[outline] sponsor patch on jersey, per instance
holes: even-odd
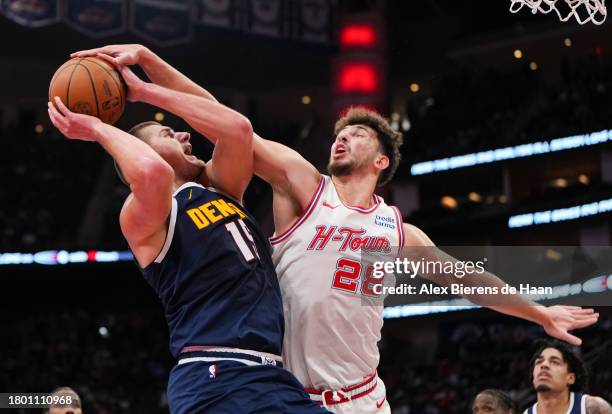
[[[392,229],[396,229],[396,221],[395,217],[391,217],[377,214],[376,216],[375,214],[374,224],[381,227]]]

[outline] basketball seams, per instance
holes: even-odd
[[[51,96],[51,92],[53,88],[54,84],[61,73],[65,70],[73,66],[77,65],[77,63],[75,63],[70,65],[62,67],[55,73],[51,81],[51,83],[49,89],[49,95],[50,101],[53,97]]]
[[[98,62],[84,58],[83,59],[84,61],[89,62],[95,64],[104,70],[115,83],[117,87],[121,100],[121,106],[125,105],[125,98],[123,94],[123,89],[121,86],[121,84],[113,75],[108,69]]]
[[[78,66],[79,66],[80,61],[74,64],[74,66],[75,66],[69,78],[68,78],[66,90],[66,99],[65,106],[68,108],[70,108],[69,103],[69,97],[70,89],[72,78]]]
[[[90,81],[94,96],[94,99],[96,103],[97,117],[100,118],[101,116],[99,108],[98,95],[97,97],[96,85],[90,72],[86,65],[81,65],[80,60],[78,65],[83,67],[85,69],[87,74]]]

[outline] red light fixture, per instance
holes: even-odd
[[[371,48],[375,46],[376,42],[376,33],[373,27],[369,25],[364,25],[352,24],[343,27],[340,34],[340,44],[342,48],[359,47]]]
[[[374,65],[367,63],[350,63],[340,68],[338,84],[339,91],[343,93],[371,93],[378,92],[380,88],[379,81],[379,75]]]

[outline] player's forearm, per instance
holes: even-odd
[[[489,272],[467,274],[460,278],[452,274],[446,274],[422,271],[419,275],[450,289],[452,285],[462,284],[462,292],[470,292],[461,296],[477,305],[489,308],[499,312],[541,324],[545,322],[546,315],[543,311],[544,307],[518,294],[504,293],[506,284],[501,278]],[[452,263],[454,268],[459,268],[454,265],[460,263],[457,259],[435,247],[426,235],[422,234],[422,238],[412,241],[418,246],[413,246],[409,249],[404,249],[404,255],[413,261],[417,262],[424,258],[426,262],[439,263]],[[413,228],[411,232],[413,238],[418,236],[420,231]]]
[[[96,128],[96,141],[114,158],[126,179],[133,187],[146,182],[152,179],[157,181],[162,180],[174,181],[174,173],[170,165],[146,143],[135,137],[110,125],[101,123]]]
[[[166,110],[182,118],[214,144],[219,140],[225,140],[230,141],[234,144],[246,143],[252,141],[252,128],[248,119],[237,112],[223,105],[205,98],[173,90],[153,84],[146,84],[140,95],[142,101]]]
[[[216,98],[209,92],[194,82],[175,68],[169,64],[157,55],[148,49],[144,49],[139,60],[140,65],[152,82],[160,86],[173,90],[194,95],[217,102]]]

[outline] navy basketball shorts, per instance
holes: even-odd
[[[239,362],[227,360],[218,360],[213,362],[197,361],[176,365],[170,373],[168,385],[168,402],[171,414],[249,414],[253,413],[270,414],[281,413],[302,414],[321,414],[330,412],[311,400],[301,384],[288,370],[272,365],[246,365]]]

